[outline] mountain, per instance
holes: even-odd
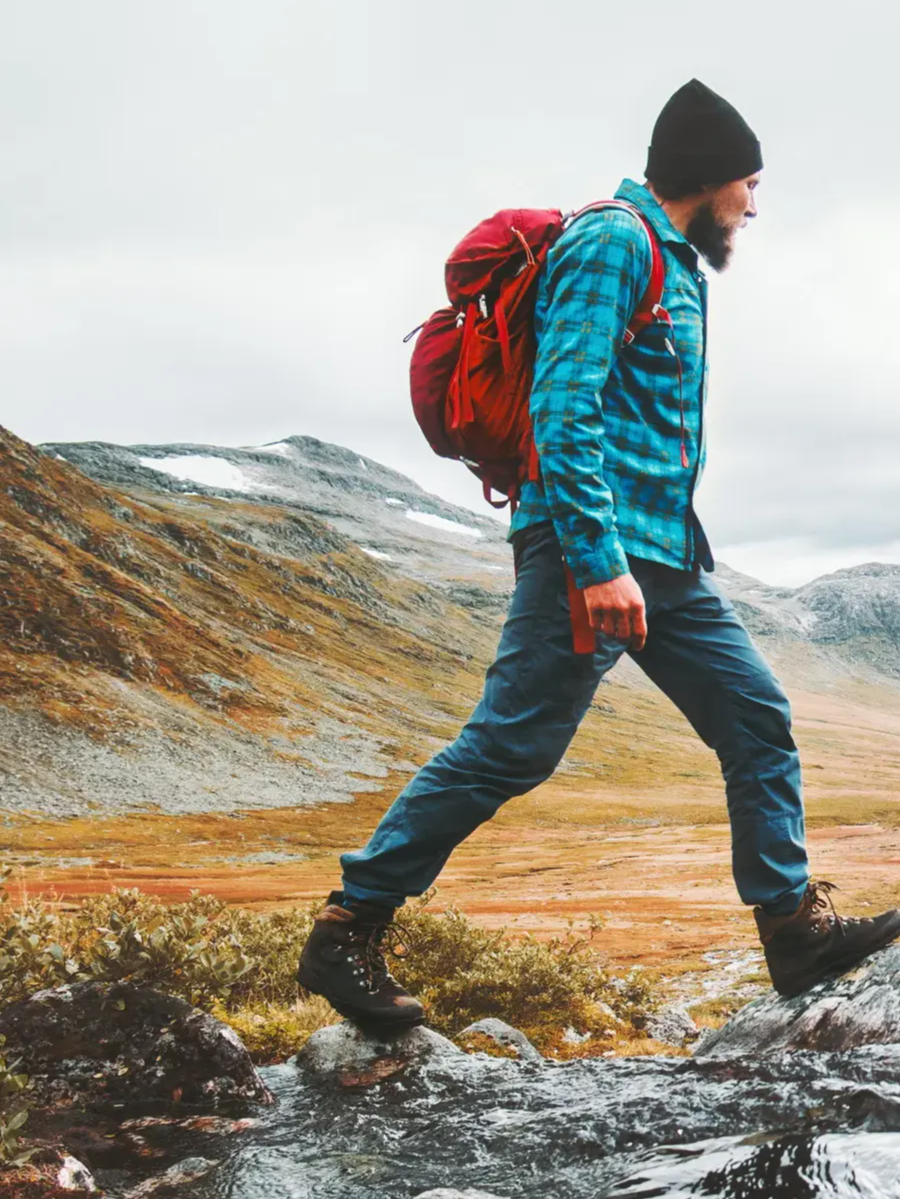
[[[347,449],[298,435],[266,446],[237,449],[189,444],[118,446],[104,443],[48,444],[40,449],[72,464],[97,481],[132,494],[141,491],[183,498],[214,496],[233,501],[297,509],[328,524],[377,560],[393,563],[404,575],[433,583],[459,583],[467,586],[482,585],[488,593],[508,593],[513,572],[504,528],[497,520],[460,509],[423,490],[409,478]],[[277,543],[262,547],[280,551]]]
[[[152,807],[172,813],[344,801],[408,773],[455,733],[478,697],[512,587],[511,557],[500,522],[448,505],[403,476],[348,450],[305,437],[243,450],[191,445],[123,447],[99,443],[30,445],[0,430],[0,808],[60,815]],[[831,692],[885,714],[896,702],[898,659],[898,567],[872,564],[838,572],[796,589],[772,588],[719,564],[716,574],[787,686],[819,698]],[[710,755],[678,712],[626,657],[608,677],[559,774],[665,787],[687,774],[710,774]]]
[[[255,502],[298,508],[328,523],[374,557],[393,564],[403,575],[440,586],[451,596],[502,611],[512,583],[511,557],[504,528],[495,519],[475,515],[425,492],[410,479],[352,451],[308,437],[296,436],[269,445],[236,449],[186,444],[119,446],[103,443],[49,444],[41,449],[68,460],[97,481],[134,493],[141,489],[177,496],[216,496],[238,502],[253,494]],[[899,642],[899,565],[870,563],[840,570],[797,588],[770,586],[717,562],[715,577],[734,603],[752,635],[804,645],[829,646],[842,666],[897,677]]]

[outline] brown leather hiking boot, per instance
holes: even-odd
[[[829,892],[839,889],[829,881],[810,882],[798,908],[790,915],[768,916],[757,906],[754,913],[774,989],[783,996],[795,996],[810,988],[831,974],[846,971],[870,954],[887,945],[899,935],[899,912],[896,908],[873,918],[838,917]]]
[[[384,960],[382,942],[388,937],[392,938],[392,951],[404,943],[398,935],[399,926],[393,923],[394,909],[365,903],[356,903],[349,909],[342,906],[342,892],[332,892],[323,911],[315,918],[313,930],[302,952],[296,977],[301,987],[325,997],[339,1013],[368,1031],[386,1032],[408,1028],[423,1023],[424,1009],[391,975]]]

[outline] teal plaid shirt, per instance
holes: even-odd
[[[642,331],[631,345],[622,347],[624,332],[645,291],[651,272],[651,250],[638,218],[616,208],[583,215],[572,223],[553,246],[539,280],[534,319],[538,345],[530,407],[543,484],[526,483],[509,534],[540,521],[553,520],[566,559],[580,588],[629,572],[626,554],[689,570],[698,561],[710,572],[715,568],[709,544],[692,506],[693,493],[704,469],[706,450],[702,420],[707,388],[706,336],[707,284],[696,253],[646,188],[626,178],[615,195],[641,209],[657,233],[666,270],[662,303],[672,318],[682,373],[687,468],[681,462],[679,384],[676,361],[663,344],[669,329],[662,321]]]

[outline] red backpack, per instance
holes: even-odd
[[[627,328],[623,344],[629,344],[645,327],[658,319],[673,324],[661,304],[665,270],[656,234],[640,210],[625,201],[611,200],[593,203],[565,217],[559,210],[502,210],[479,224],[460,241],[445,264],[445,283],[450,306],[439,309],[427,321],[405,337],[405,343],[422,330],[412,353],[410,376],[414,415],[436,454],[461,461],[482,481],[485,499],[495,507],[515,509],[523,483],[541,478],[533,438],[529,408],[536,344],[532,320],[538,275],[550,248],[571,221],[588,212],[614,206],[634,214],[647,232],[653,256],[649,285]],[[592,652],[596,646],[583,601],[567,566],[566,570],[576,652]],[[491,499],[492,490],[506,497],[499,501]]]

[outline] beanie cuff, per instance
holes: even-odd
[[[645,177],[650,181],[676,180],[697,183],[699,187],[704,184],[720,184],[748,177],[762,169],[763,165],[760,143],[756,139],[725,153],[721,150],[706,153],[702,151],[689,153],[661,145],[649,145]]]

